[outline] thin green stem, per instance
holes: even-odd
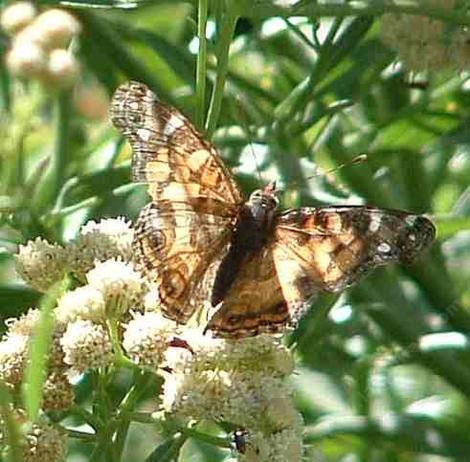
[[[51,187],[51,192],[52,197],[56,197],[65,180],[65,171],[68,160],[69,142],[70,138],[69,134],[70,122],[70,109],[71,105],[70,98],[71,96],[69,92],[62,92],[57,97],[55,105],[55,136],[54,147],[50,163]]]
[[[66,429],[67,435],[71,438],[73,438],[85,441],[93,442],[95,439],[95,435],[90,433],[86,433],[81,431],[70,429]]]
[[[199,128],[203,128],[204,122],[205,97],[207,62],[207,45],[206,32],[208,9],[208,0],[199,0],[198,15],[198,31],[199,45],[197,61],[196,86],[196,126]]]
[[[83,408],[83,406],[76,405],[71,408],[70,413],[81,419],[85,422],[95,430],[100,426],[100,422],[99,421],[96,417],[95,415]]]
[[[129,411],[135,408],[137,403],[146,389],[152,377],[151,375],[140,370],[134,372],[134,384],[120,403],[117,413],[115,430],[114,447],[113,453],[116,461],[117,462],[121,459],[131,420],[129,416]]]
[[[101,370],[96,376],[96,396],[94,400],[94,412],[103,424],[97,430],[97,443],[90,457],[90,462],[97,462],[101,460],[115,460],[112,451],[113,447],[111,443],[113,434],[112,415],[113,412],[107,389],[107,383],[108,379],[107,374],[104,370]]]
[[[69,156],[69,145],[70,137],[69,133],[71,116],[70,118],[70,98],[71,96],[69,92],[62,92],[56,96],[55,105],[55,134],[54,143],[48,166],[42,182],[38,183],[39,187],[35,193],[33,202],[32,209],[45,210],[50,209],[61,188],[65,181],[65,174]]]
[[[121,346],[117,329],[117,324],[115,320],[111,319],[106,322],[111,341],[113,349],[117,359],[120,360],[126,359]]]
[[[10,95],[11,83],[10,76],[5,67],[4,61],[0,65],[0,110],[4,113],[9,114],[11,111],[11,93]]]
[[[189,437],[203,441],[214,446],[226,448],[230,447],[229,441],[225,438],[217,437],[200,432],[191,428],[184,427],[178,426],[178,431],[183,434]]]
[[[218,38],[217,57],[217,72],[214,86],[213,86],[211,99],[206,122],[206,132],[208,137],[211,138],[216,128],[221,108],[223,97],[225,83],[228,71],[229,54],[229,50],[238,17],[238,8],[236,8],[235,2],[228,2],[227,11],[220,15],[221,21],[221,30]]]

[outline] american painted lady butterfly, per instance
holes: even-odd
[[[411,262],[435,237],[435,228],[428,218],[401,211],[362,206],[307,207],[279,212],[275,189],[272,184],[253,192],[246,202],[237,185],[215,149],[178,110],[163,103],[142,83],[130,82],[118,88],[112,100],[111,115],[113,123],[129,140],[133,150],[132,180],[148,184],[148,192],[152,200],[141,212],[136,224],[134,248],[138,260],[149,277],[156,283],[160,303],[164,314],[177,322],[186,323],[196,310],[209,300],[214,310],[206,328],[216,336],[237,338],[281,331],[286,325],[296,321],[320,291],[340,292],[376,266],[398,261]]]

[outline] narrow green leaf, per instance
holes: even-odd
[[[40,307],[40,316],[31,339],[28,358],[29,360],[25,372],[24,381],[22,389],[24,406],[31,421],[35,420],[38,414],[40,408],[42,395],[42,389],[46,376],[49,346],[50,346],[54,324],[53,315],[53,310],[60,295],[64,293],[69,284],[69,278],[63,278],[65,279],[53,285],[41,300]]]
[[[441,216],[433,217],[433,220],[436,225],[438,238],[443,239],[449,238],[457,233],[462,231],[466,231],[470,230],[470,216],[450,216]]]
[[[147,458],[144,462],[170,462],[176,459],[181,449],[187,438],[186,435],[175,435],[167,439],[153,450],[151,454]]]
[[[208,4],[208,0],[199,0],[198,7],[198,31],[199,45],[197,62],[196,83],[196,94],[197,98],[196,111],[196,125],[202,130],[204,123],[206,78],[207,52],[206,29],[207,24]]]

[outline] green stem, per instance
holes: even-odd
[[[8,114],[11,112],[11,92],[10,94],[11,87],[11,83],[10,76],[5,67],[3,61],[0,65],[0,109],[3,113]]]
[[[206,132],[208,137],[211,138],[216,128],[221,108],[223,97],[224,87],[228,70],[229,54],[229,50],[238,17],[238,8],[236,8],[236,2],[229,2],[227,6],[227,11],[219,16],[222,22],[217,51],[217,72],[214,86],[213,86],[211,99],[206,122]]]
[[[95,416],[103,423],[97,430],[97,443],[90,457],[90,462],[97,462],[101,460],[115,460],[112,451],[113,446],[111,444],[113,432],[113,421],[111,417],[113,412],[107,389],[108,376],[105,370],[101,370],[96,375],[96,381],[95,386],[96,392],[96,396],[94,400],[93,411]]]
[[[56,197],[65,180],[65,171],[68,160],[69,142],[70,138],[69,134],[70,122],[70,109],[71,105],[70,100],[71,96],[69,92],[62,92],[57,97],[55,109],[55,118],[56,122],[54,148],[52,155],[49,169],[51,178],[51,192],[52,197]]]
[[[95,435],[88,433],[71,429],[66,429],[66,431],[69,437],[85,441],[91,441],[91,442],[95,440]]]
[[[207,0],[199,0],[198,17],[198,29],[199,47],[197,61],[196,88],[196,126],[199,128],[203,128],[204,122],[205,96],[206,83],[207,47],[206,32],[208,8],[208,4]]]
[[[225,438],[217,437],[200,432],[191,428],[184,427],[178,426],[178,431],[188,437],[190,437],[198,440],[203,441],[214,446],[226,448],[230,447],[229,441]]]
[[[69,412],[85,422],[96,431],[96,429],[100,426],[100,422],[98,420],[95,415],[89,412],[81,406],[77,405],[74,405]]]
[[[55,136],[53,148],[48,167],[45,173],[44,180],[38,184],[39,188],[35,194],[32,206],[32,210],[46,210],[50,209],[61,188],[65,181],[65,172],[68,161],[69,142],[70,138],[69,132],[70,124],[70,93],[63,92],[56,96],[55,107]]]
[[[117,329],[117,324],[116,320],[112,319],[108,319],[106,323],[110,337],[112,345],[117,361],[121,362],[126,360],[128,361],[122,349],[119,339],[119,335]]]
[[[134,409],[137,403],[146,389],[152,377],[151,375],[140,370],[134,372],[134,384],[122,400],[119,406],[116,419],[114,446],[114,460],[117,462],[121,459],[129,428],[131,423],[130,414],[130,410]]]

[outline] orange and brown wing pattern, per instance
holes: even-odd
[[[137,82],[130,82],[118,88],[113,97],[111,107],[111,117],[114,124],[130,142],[133,151],[132,168],[134,181],[147,183],[152,202],[142,210],[136,223],[134,248],[137,260],[151,280],[155,282],[163,312],[166,316],[184,324],[204,299],[210,298],[210,276],[217,261],[221,256],[230,239],[233,225],[242,199],[238,188],[212,145],[204,140],[187,118],[174,108],[161,103],[145,85]]]
[[[209,273],[214,276],[212,268],[220,261],[230,236],[232,221],[227,218],[214,215],[197,213],[181,204],[174,205],[162,202],[158,203],[152,202],[143,208],[137,221],[133,246],[135,253],[135,257],[151,281],[155,283],[163,313],[168,317],[182,323],[186,323],[196,309],[202,307],[205,301],[210,298],[211,284]]]
[[[149,184],[149,193],[154,201],[164,199],[206,202],[215,202],[214,206],[221,208],[221,203],[229,210],[242,202],[242,197],[236,184],[212,145],[204,139],[187,118],[176,109],[161,102],[147,86],[138,82],[131,81],[119,87],[114,94],[111,105],[111,118],[114,124],[130,142],[133,150],[132,171],[134,181]]]
[[[356,282],[359,278],[378,266],[399,261],[410,263],[434,239],[435,229],[432,223],[425,217],[404,212],[369,207],[339,206],[341,207],[305,208],[285,212],[278,217],[275,233],[274,255],[279,278],[284,296],[289,306],[291,317],[295,320],[302,314],[312,296],[319,291],[338,292]]]
[[[268,246],[260,252],[248,255],[242,263],[236,279],[231,286],[222,303],[218,305],[217,310],[210,320],[206,328],[218,337],[235,338],[253,336],[263,333],[275,333],[283,330],[290,318],[288,308],[282,292],[275,265],[272,246]]]

